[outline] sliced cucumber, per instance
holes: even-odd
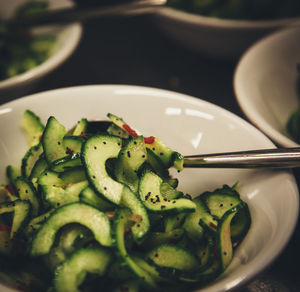
[[[187,250],[176,245],[170,244],[163,244],[153,248],[149,253],[148,251],[147,257],[157,265],[160,269],[161,275],[169,277],[173,277],[180,274],[180,271],[187,271],[192,272],[190,271],[196,270],[199,265],[198,261],[194,254]]]
[[[107,133],[111,135],[120,137],[124,139],[128,139],[130,137],[128,133],[127,132],[116,125],[112,123],[111,123],[109,127],[107,129]]]
[[[115,209],[115,205],[109,202],[99,195],[89,186],[82,190],[79,196],[80,200],[81,201],[87,204],[89,204],[93,206],[101,211],[105,212],[106,211],[111,211]]]
[[[65,261],[68,257],[78,249],[84,247],[85,244],[93,238],[92,233],[88,229],[84,227],[79,224],[70,224],[62,228],[58,241],[57,245],[52,248],[49,254],[45,255],[45,260],[50,269],[53,270],[60,264]]]
[[[26,153],[23,159],[22,158],[21,171],[22,175],[24,178],[28,178],[29,177],[36,162],[39,158],[40,156],[43,152],[43,147],[41,143],[38,143],[30,148]]]
[[[21,122],[21,126],[25,132],[27,137],[28,143],[30,147],[35,145],[39,143],[44,129],[44,126],[39,117],[33,112],[29,110],[26,110],[23,115]]]
[[[54,117],[50,117],[48,120],[44,130],[43,133],[41,140],[43,146],[45,157],[45,158],[49,164],[50,164],[56,160],[65,156],[66,154],[66,150],[64,146],[63,139],[66,133],[66,130],[64,126],[57,121]]]
[[[86,227],[91,230],[94,236],[95,240],[104,246],[111,246],[112,242],[111,238],[111,234],[110,223],[108,218],[105,214],[91,206],[79,202],[77,203],[72,203],[59,208],[54,212],[51,215],[37,232],[32,241],[31,251],[31,255],[34,256],[44,255],[49,252],[55,240],[56,235],[59,229],[64,226],[71,223],[78,223]]]
[[[21,176],[21,172],[20,168],[10,165],[9,164],[6,168],[6,175],[9,182],[13,184],[17,177]]]
[[[179,153],[171,149],[164,144],[159,138],[155,137],[155,138],[151,144],[150,143],[146,143],[146,147],[152,151],[162,162],[166,169],[167,168],[174,166],[173,167],[180,171],[183,170],[183,156]]]
[[[87,180],[84,169],[82,166],[78,166],[76,167],[72,167],[61,173],[59,173],[59,177],[66,185],[76,183]]]
[[[59,174],[51,171],[46,171],[38,178],[38,184],[42,192],[43,198],[44,200],[49,206],[57,208],[58,207],[70,203],[79,201],[79,196],[82,190],[88,186],[88,180],[81,181],[74,183],[67,183],[61,179]]]
[[[124,187],[120,206],[124,206],[130,209],[134,218],[136,218],[135,222],[131,228],[134,239],[138,242],[141,242],[150,229],[150,223],[147,212],[143,204],[140,200],[128,187]]]
[[[71,154],[76,153],[81,151],[81,148],[84,141],[84,138],[80,136],[64,136],[63,141],[64,146],[67,154]]]
[[[22,230],[23,227],[25,226],[29,219],[31,215],[31,204],[27,201],[17,200],[13,202],[6,202],[0,203],[0,215],[2,214],[9,213],[13,213],[13,219],[10,234],[10,238],[14,238],[16,234],[17,233]]]
[[[162,183],[162,179],[154,173],[150,171],[146,171],[143,175],[140,180],[139,189],[139,194],[141,199],[143,203],[147,209],[153,212],[161,212],[165,213],[167,212],[171,213],[188,212],[194,212],[196,208],[195,203],[191,200],[186,198],[182,198],[171,200],[165,198],[161,195],[160,188]]]
[[[251,218],[249,209],[247,204],[245,203],[243,207],[239,209],[234,217],[231,222],[231,238],[234,243],[237,243],[243,239],[249,230],[249,229],[251,225]]]
[[[232,189],[226,185],[225,185],[220,189],[216,189],[215,191],[211,192],[207,192],[201,195],[202,198],[206,204],[209,210],[211,215],[214,216],[219,219],[229,210],[241,203],[241,200],[236,192]]]
[[[142,247],[146,249],[149,249],[164,244],[171,243],[175,244],[178,243],[183,236],[185,231],[181,228],[177,228],[167,232],[151,232],[145,241],[143,242]]]
[[[183,168],[183,156],[179,153],[175,151],[174,151],[164,144],[159,138],[150,136],[152,137],[144,138],[146,145],[146,147],[152,151],[162,162],[165,168],[167,168],[172,167],[172,166],[181,171]],[[120,128],[123,129],[128,132],[131,136],[135,138],[139,136],[122,118],[116,116],[116,115],[109,113],[107,116],[112,122]]]
[[[40,206],[40,201],[38,197],[34,187],[31,182],[28,181],[23,178],[20,177],[15,180],[15,186],[18,193],[19,198],[22,200],[27,200],[31,203],[32,209],[32,216],[35,217],[39,214]]]
[[[119,137],[115,137],[106,135],[95,135],[87,140],[84,144],[82,150],[82,155],[83,163],[86,169],[87,176],[91,184],[98,193],[103,195],[106,199],[112,202],[112,203],[119,204],[121,200],[123,189],[123,184],[116,181],[108,175],[106,168],[106,161],[111,158],[116,158],[120,152],[122,141]]]
[[[111,259],[111,255],[109,250],[103,248],[97,247],[99,248],[84,248],[80,249],[71,256],[61,265],[56,269],[54,282],[54,286],[57,292],[73,292],[80,291],[79,287],[83,282],[88,272],[89,273],[95,274],[100,276],[104,274]]]
[[[48,168],[48,164],[46,160],[42,154],[37,161],[35,163],[32,169],[30,174],[29,179],[31,181],[35,180],[36,181],[39,176]]]
[[[138,193],[138,186],[139,182],[138,171],[141,166],[147,159],[147,154],[143,137],[137,137],[139,138],[134,138],[124,147],[122,149],[119,153],[118,158],[115,165],[115,175],[117,180],[122,183],[126,184],[134,193]]]
[[[227,211],[222,217],[218,226],[217,235],[217,242],[219,249],[219,254],[221,266],[222,270],[225,270],[227,266],[228,266],[232,259],[233,253],[233,248],[231,238],[231,222],[237,211],[243,207],[243,202],[238,205]]]
[[[80,166],[82,165],[81,158],[81,154],[79,152],[65,156],[62,157],[56,160],[51,163],[51,169],[54,171],[59,172],[63,172],[71,168]]]
[[[156,282],[152,276],[146,271],[139,266],[131,257],[128,253],[125,244],[125,231],[130,225],[131,221],[130,219],[131,213],[129,209],[125,208],[119,208],[115,214],[113,225],[113,235],[117,249],[120,255],[126,263],[136,276],[141,279],[141,282],[153,288],[157,288]]]
[[[74,129],[72,133],[73,136],[79,136],[84,134],[85,133],[86,133],[88,122],[89,121],[85,118],[82,118],[77,124]]]
[[[193,240],[201,241],[203,239],[204,235],[204,229],[199,223],[200,220],[207,211],[206,207],[201,198],[202,197],[198,197],[193,200],[196,205],[196,211],[187,215],[184,222],[183,227],[187,233],[188,236]]]

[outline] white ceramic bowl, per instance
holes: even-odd
[[[57,39],[53,49],[48,59],[38,66],[28,71],[4,80],[0,80],[0,100],[2,103],[8,98],[12,98],[24,95],[30,91],[38,81],[63,63],[74,51],[78,45],[82,34],[82,26],[77,23],[69,25],[46,27],[35,29],[36,34],[49,33],[55,35]],[[0,0],[0,17],[5,19],[10,17],[14,10],[25,0]],[[74,4],[69,0],[48,0],[50,9],[53,9],[65,7],[70,7]]]
[[[0,127],[0,181],[4,181],[6,164],[18,165],[27,147],[26,137],[18,125],[25,109],[30,109],[40,116],[44,123],[51,114],[68,128],[82,117],[99,120],[106,119],[106,114],[110,112],[122,117],[133,127],[146,136],[152,135],[160,137],[166,144],[185,155],[191,154],[241,150],[274,147],[271,141],[257,129],[242,119],[221,108],[202,100],[177,93],[156,89],[131,86],[97,85],[60,89],[28,96],[0,106],[0,124],[7,127]],[[298,215],[299,203],[298,189],[293,176],[289,171],[220,169],[186,169],[180,173],[173,173],[180,181],[180,189],[192,195],[197,195],[206,190],[212,190],[225,184],[233,185],[237,180],[242,198],[248,203],[252,217],[252,225],[248,234],[236,251],[232,262],[227,271],[220,278],[201,290],[203,292],[217,292],[226,291],[243,284],[248,281],[273,261],[286,245],[295,227]],[[12,291],[0,285],[0,291]]]
[[[237,59],[249,46],[262,37],[278,29],[293,23],[299,24],[299,19],[285,19],[265,21],[257,21],[235,20],[221,19],[193,14],[167,7],[161,9],[154,15],[154,19],[160,29],[172,38],[177,41],[183,46],[208,56],[225,59]]]
[[[283,30],[273,34],[253,45],[243,56],[237,66],[234,76],[234,88],[237,101],[249,120],[262,130],[273,140],[278,144],[285,147],[290,147],[299,146],[288,135],[286,131],[286,125],[289,118],[294,111],[298,108],[300,100],[299,85],[299,74],[297,71],[297,63],[300,63],[300,27]]]

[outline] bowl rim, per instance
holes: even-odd
[[[79,23],[76,23],[61,27],[62,33],[66,29],[70,29],[72,36],[66,44],[60,48],[51,56],[39,65],[25,72],[0,81],[0,90],[4,90],[9,88],[23,84],[33,79],[42,77],[56,68],[70,57],[75,50],[81,40],[83,29],[82,25]]]
[[[240,72],[241,68],[243,68],[248,61],[249,57],[258,49],[262,47],[265,44],[272,42],[273,39],[276,39],[282,35],[284,35],[289,32],[292,33],[295,31],[300,32],[299,28],[295,27],[291,27],[293,28],[288,28],[275,32],[264,38],[258,41],[248,48],[241,57],[238,62],[235,68],[233,76],[233,87],[236,100],[239,106],[247,118],[252,123],[263,132],[272,140],[276,143],[282,146],[287,147],[299,147],[300,145],[287,136],[280,132],[275,128],[263,119],[263,117],[254,109],[252,105],[249,101],[249,98],[243,97],[243,94],[240,93],[241,86],[239,82]]]
[[[121,94],[132,94],[130,90],[134,90],[136,95],[140,98],[153,94],[156,96],[161,96],[167,99],[172,98],[184,102],[188,101],[192,104],[196,103],[200,103],[204,106],[206,106],[211,110],[216,112],[226,119],[237,121],[242,127],[246,127],[258,136],[264,137],[264,140],[270,144],[274,145],[272,141],[261,131],[244,119],[222,107],[205,100],[190,95],[169,90],[151,87],[132,85],[110,84],[102,84],[100,85],[95,84],[91,85],[82,85],[53,89],[28,95],[1,105],[0,104],[0,109],[12,108],[15,105],[24,108],[27,101],[33,103],[38,100],[51,99],[53,95],[62,94],[62,95],[68,91],[72,93],[78,91],[81,95],[83,90],[92,91],[101,89],[102,93],[106,91],[112,92],[123,91]],[[283,172],[287,174],[292,184],[296,189],[297,193],[293,198],[294,202],[293,206],[294,210],[293,224],[284,230],[286,233],[288,229],[292,232],[288,232],[289,236],[280,238],[280,240],[274,242],[274,249],[268,252],[261,257],[257,259],[258,266],[254,269],[250,269],[246,276],[245,274],[234,280],[226,281],[222,283],[217,283],[217,287],[203,286],[199,291],[213,292],[218,291],[230,291],[246,283],[258,274],[260,273],[276,259],[286,246],[294,232],[297,222],[299,211],[299,191],[294,177],[291,171],[286,170]],[[274,255],[274,250],[276,251],[276,257],[272,256],[270,261],[270,255]],[[76,98],[76,94],[72,94],[72,98]],[[144,96],[139,95],[144,92]],[[93,98],[91,94],[88,98]],[[254,267],[254,263],[250,266]]]
[[[179,21],[187,24],[207,26],[216,28],[231,29],[236,29],[240,30],[247,29],[269,29],[283,26],[288,25],[299,24],[300,18],[298,17],[284,18],[268,20],[243,20],[225,19],[213,17],[205,16],[198,14],[191,13],[181,10],[170,7],[163,7],[156,12],[156,15],[160,17]]]

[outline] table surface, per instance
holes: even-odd
[[[218,105],[246,119],[236,101],[233,89],[233,77],[237,62],[233,61],[215,60],[190,51],[180,46],[161,32],[155,25],[150,16],[138,16],[129,18],[94,20],[85,23],[82,39],[77,50],[64,64],[44,79],[29,93],[33,93],[63,87],[92,84],[125,84],[146,86],[171,90],[197,97]],[[239,289],[238,292],[300,292],[299,262],[300,258],[300,238],[299,234],[300,228],[299,223],[288,245],[278,258],[261,274],[246,286]],[[295,169],[294,173],[299,186],[300,180],[300,170]]]

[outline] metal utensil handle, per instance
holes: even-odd
[[[113,16],[130,15],[149,13],[153,12],[157,8],[166,4],[167,0],[136,0],[130,2],[119,4],[104,6],[95,7],[65,8],[57,10],[51,10],[32,15],[21,17],[16,18],[9,21],[8,24],[11,26],[16,26],[20,25],[25,26],[37,26],[53,24],[61,24],[73,22],[81,22],[92,18]]]
[[[282,148],[268,149],[222,153],[218,153],[203,155],[199,155],[185,156],[184,161],[184,167],[205,168],[291,168],[300,167],[300,147],[295,148]]]

